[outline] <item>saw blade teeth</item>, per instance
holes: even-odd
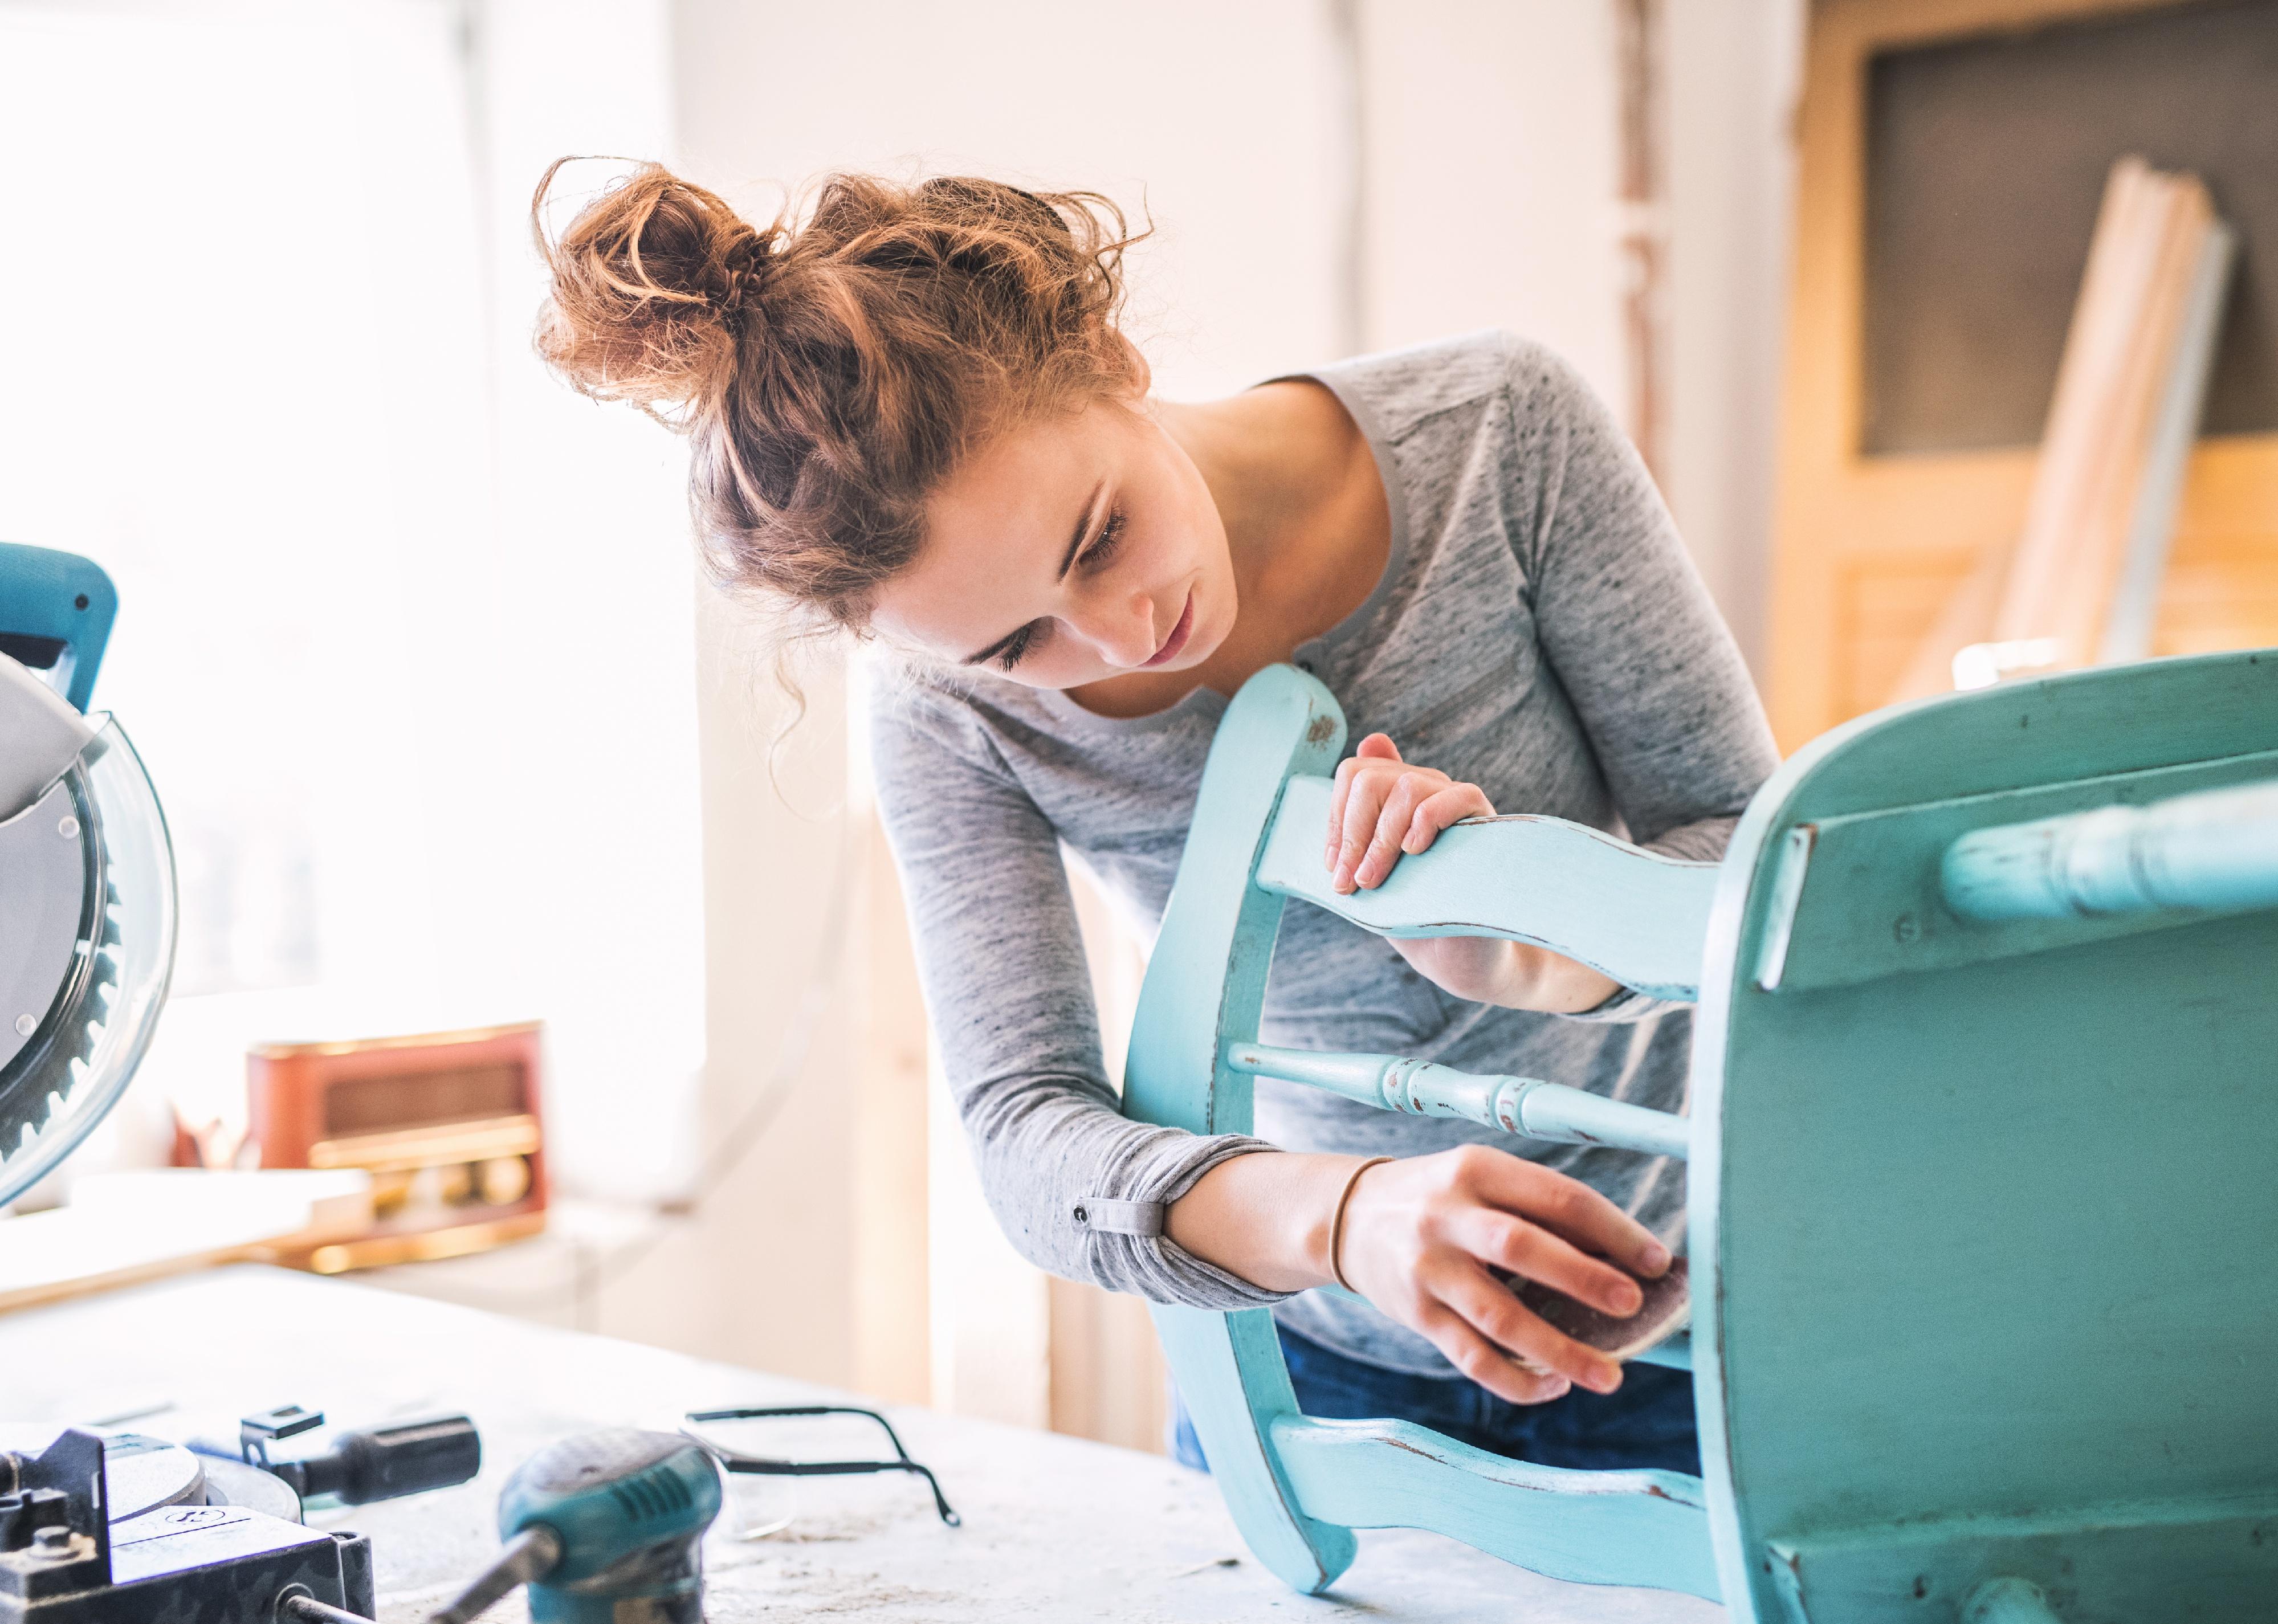
[[[57,1064],[53,1056],[44,1065],[49,1075],[19,1079],[5,1096],[0,1096],[0,1146],[10,1146],[9,1155],[19,1154],[22,1146],[37,1141],[41,1130],[63,1112],[92,1072],[88,1060],[78,1054],[69,1054]]]
[[[6,1125],[13,1130],[16,1144],[9,1150],[7,1159],[29,1153],[38,1145],[42,1129],[62,1110],[65,1102],[63,1094],[50,1089],[26,1101],[19,1109],[11,1113]]]

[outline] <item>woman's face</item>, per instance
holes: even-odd
[[[1197,666],[1221,644],[1235,623],[1237,594],[1224,524],[1199,469],[1141,402],[1094,401],[1081,411],[1017,427],[998,436],[929,499],[927,537],[914,561],[878,592],[871,622],[889,640],[949,665],[985,667],[1030,687],[1069,689],[1144,669],[1166,671]]]

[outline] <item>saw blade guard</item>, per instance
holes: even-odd
[[[0,885],[9,906],[0,911],[0,983],[15,995],[0,1015],[0,1207],[4,1207],[57,1166],[115,1106],[149,1046],[168,988],[176,947],[176,882],[170,839],[157,794],[136,751],[116,720],[101,715],[95,736],[45,794],[0,827]]]

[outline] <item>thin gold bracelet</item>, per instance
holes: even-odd
[[[1343,1274],[1341,1259],[1342,1239],[1347,1209],[1360,1177],[1374,1166],[1395,1160],[1388,1156],[1377,1156],[1362,1161],[1349,1174],[1342,1188],[1333,1215],[1329,1254],[1333,1276],[1336,1284],[1347,1291],[1355,1290]]]

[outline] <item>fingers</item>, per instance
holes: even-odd
[[[1427,850],[1440,830],[1464,818],[1493,814],[1493,807],[1478,786],[1452,783],[1444,773],[1405,764],[1391,738],[1379,732],[1362,739],[1355,755],[1338,765],[1325,834],[1324,863],[1333,873],[1333,888],[1341,894],[1382,884],[1403,853]]]
[[[1374,838],[1384,807],[1398,780],[1381,772],[1354,771],[1347,780],[1341,766],[1340,777],[1344,794],[1342,818],[1332,820],[1338,827],[1330,846],[1328,862],[1333,873],[1333,888],[1342,894],[1356,888],[1356,874]]]
[[[1466,1169],[1477,1181],[1479,1194],[1491,1204],[1554,1231],[1584,1252],[1607,1258],[1632,1275],[1655,1279],[1668,1271],[1671,1260],[1669,1250],[1647,1230],[1601,1193],[1567,1176],[1504,1154],[1489,1152],[1469,1160]],[[1595,1304],[1596,1299],[1583,1292],[1569,1292]],[[1544,1283],[1565,1290],[1557,1281],[1546,1278]]]
[[[1473,1265],[1440,1284],[1439,1299],[1487,1341],[1531,1365],[1599,1393],[1610,1393],[1619,1388],[1623,1378],[1621,1365],[1612,1358],[1560,1332],[1521,1304],[1515,1295],[1479,1267]]]
[[[1666,1271],[1666,1249],[1604,1197],[1575,1180],[1486,1146],[1473,1145],[1386,1164],[1355,1187],[1344,1220],[1344,1277],[1387,1314],[1427,1336],[1464,1375],[1512,1403],[1536,1403],[1559,1396],[1571,1383],[1601,1393],[1618,1389],[1623,1376],[1617,1361],[1560,1330],[1528,1308],[1498,1276],[1506,1273],[1535,1281],[1619,1319],[1639,1312],[1644,1293],[1617,1262],[1646,1275]]]
[[[1387,761],[1398,764],[1402,759],[1391,738],[1380,732],[1366,736],[1356,748],[1355,755],[1339,763],[1334,776],[1332,798],[1327,822],[1325,865],[1334,868],[1337,862],[1347,799],[1355,778],[1361,774],[1365,763]]]
[[[1409,854],[1418,854],[1431,848],[1439,832],[1466,818],[1494,815],[1494,810],[1484,793],[1475,784],[1449,783],[1421,800],[1413,810],[1400,842],[1400,850]]]
[[[1508,1402],[1523,1405],[1543,1403],[1563,1396],[1572,1388],[1569,1377],[1525,1363],[1488,1340],[1457,1314],[1444,1308],[1427,1317],[1425,1334],[1461,1373]]]
[[[1421,806],[1437,796],[1447,782],[1443,775],[1410,767],[1393,779],[1362,857],[1352,872],[1352,882],[1363,888],[1373,888],[1388,876],[1402,850],[1406,835]],[[1354,827],[1349,816],[1346,827]]]
[[[1637,1314],[1643,1304],[1643,1292],[1633,1277],[1599,1258],[1587,1255],[1563,1239],[1539,1226],[1505,1214],[1481,1208],[1469,1214],[1451,1238],[1469,1254],[1509,1272],[1536,1282],[1618,1319]]]

